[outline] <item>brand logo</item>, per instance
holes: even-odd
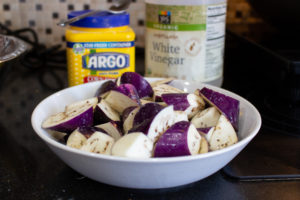
[[[169,11],[159,11],[159,23],[162,24],[171,24],[171,12]]]
[[[73,45],[73,52],[76,54],[83,54],[85,50],[85,49],[82,44],[78,43],[77,43]]]
[[[82,56],[83,69],[84,68],[92,70],[116,70],[125,68],[129,66],[129,55],[127,54],[117,53],[112,52],[108,53],[95,53]]]

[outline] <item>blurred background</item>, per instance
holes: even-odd
[[[66,19],[67,13],[74,10],[97,9],[107,9],[111,4],[113,0],[53,0],[49,1],[43,0],[0,0],[0,23],[9,29],[14,30],[24,28],[31,28],[37,32],[40,44],[44,44],[48,47],[58,44],[61,44],[63,48],[65,44],[65,39],[64,35],[65,29],[57,26],[56,24],[62,19]],[[252,8],[246,0],[228,0],[227,15],[227,26],[236,32],[245,36],[253,34],[248,26],[260,24],[262,20]],[[144,31],[145,9],[145,4],[144,0],[133,0],[128,10],[131,17],[131,23],[130,25],[134,30],[137,36],[136,46],[140,47],[144,47]]]

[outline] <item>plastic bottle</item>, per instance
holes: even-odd
[[[66,29],[67,51],[68,75],[69,85],[71,86],[98,80],[118,78],[118,77],[125,72],[130,71],[135,72],[135,45],[134,47],[135,33],[129,26],[129,13],[114,14],[104,11],[97,14],[83,19],[73,23]],[[68,18],[74,17],[89,11],[76,11],[69,13]]]
[[[159,77],[173,77],[192,81],[208,83],[217,86],[221,86],[223,79],[223,63],[225,36],[226,12],[227,3],[226,0],[167,0],[163,1],[157,0],[146,0],[146,51],[146,76]]]

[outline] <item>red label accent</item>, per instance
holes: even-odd
[[[94,76],[87,76],[85,77],[84,78],[84,83],[86,83],[95,81],[104,80],[111,79],[115,79],[111,77]]]

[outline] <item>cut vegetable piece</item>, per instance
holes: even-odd
[[[173,81],[175,79],[173,78],[167,78],[165,79],[164,79],[152,82],[149,84],[153,87],[155,87],[162,84],[167,84]]]
[[[126,119],[131,113],[134,109],[139,108],[140,107],[133,106],[131,107],[129,107],[124,110],[121,116],[122,116],[122,121],[124,122]]]
[[[110,136],[102,132],[96,131],[98,132],[93,133],[90,138],[86,140],[82,147],[80,149],[84,151],[96,153],[101,154],[106,154],[110,155],[112,146],[114,143],[114,139]]]
[[[199,111],[204,109],[205,105],[205,103],[203,99],[199,96],[194,94],[182,93],[169,93],[167,94],[162,94],[161,99],[168,105],[174,105],[174,110],[185,111],[187,114],[189,118],[191,118],[199,112]]]
[[[197,128],[198,132],[202,135],[204,135],[208,142],[209,141],[210,141],[211,136],[215,129],[215,127],[208,127],[206,128]]]
[[[201,134],[201,138],[200,145],[199,154],[207,153],[209,150],[209,145],[206,138],[201,133],[200,136]]]
[[[103,131],[103,130],[93,127],[79,127],[70,134],[67,140],[66,145],[71,147],[74,148],[80,149],[89,137],[93,134],[98,131]]]
[[[136,89],[134,85],[127,83],[129,84],[122,84],[116,88],[113,90],[115,90],[127,96],[139,104],[140,104],[140,101],[139,96]]]
[[[99,125],[98,125],[94,127],[100,128],[104,130],[105,130],[106,133],[115,139],[115,141],[122,137],[123,133],[122,132],[121,124],[120,123],[122,122],[118,121],[112,121]]]
[[[61,112],[51,116],[45,120],[42,124],[42,128],[53,130],[61,132],[70,133],[76,129],[76,128],[84,126],[92,126],[93,124],[93,105],[88,103],[84,103],[80,104],[77,104],[77,107],[73,105],[73,106],[69,108],[68,112]]]
[[[117,156],[127,157],[134,158],[149,158],[152,156],[153,142],[146,136],[143,133],[137,132],[129,134],[128,134],[119,139],[114,145],[112,149],[112,155]]]
[[[139,74],[134,72],[126,72],[121,75],[120,82],[121,84],[128,83],[134,85],[140,98],[151,97],[153,96],[153,91],[151,86],[145,78]]]
[[[133,100],[131,99],[127,96],[117,91],[111,90],[105,98],[105,100],[110,106],[112,108],[118,112],[120,114],[122,114],[125,109],[132,106],[139,106],[139,104]]]
[[[150,100],[140,99],[141,105],[144,105],[148,103],[155,103],[152,101]],[[164,107],[169,106],[164,102],[154,102],[156,103]]]
[[[194,155],[198,154],[200,147],[201,136],[200,135],[194,125],[193,125],[188,122],[184,121],[180,121],[171,126],[159,139],[156,144],[154,148],[154,157],[172,157],[177,156]]]
[[[99,98],[98,97],[94,97],[92,98],[91,98],[75,102],[70,104],[65,107],[65,111],[64,111],[66,115],[68,115],[75,111],[79,109],[81,109],[81,107],[84,107],[93,106],[94,109],[95,107],[99,101]]]
[[[135,126],[128,132],[142,132],[148,136],[153,142],[156,142],[157,140],[166,130],[180,119],[175,113],[173,109],[173,105],[166,107],[161,110],[152,118],[144,120],[144,121],[136,126]],[[134,118],[137,118],[137,114],[136,117]]]
[[[96,125],[112,121],[120,121],[120,117],[118,112],[112,109],[108,103],[102,98],[100,98],[100,100],[98,104],[96,106],[94,110],[94,124]]]
[[[239,101],[233,98],[220,93],[204,87],[200,90],[199,91],[199,92],[206,101],[210,104],[214,106],[229,120],[236,131],[238,130],[239,110]]]
[[[174,111],[174,117],[176,122],[181,121],[188,121],[188,117],[186,113],[187,112],[181,111]]]
[[[162,101],[162,97],[161,99],[162,94],[175,93],[183,93],[185,92],[181,90],[166,84],[159,84],[161,85],[156,85],[158,86],[153,87],[154,95],[154,101],[158,101],[156,102]]]
[[[210,149],[214,151],[215,150],[223,149],[224,148],[234,144],[238,142],[238,139],[235,131],[232,125],[228,119],[223,115],[221,115],[218,122],[214,132],[212,134],[209,142],[210,146]]]
[[[136,126],[140,124],[146,120],[152,120],[153,117],[163,109],[164,108],[160,105],[156,103],[149,103],[142,106],[137,113],[134,118],[133,126]]]
[[[127,134],[129,130],[133,127],[134,118],[136,114],[139,110],[141,108],[137,107],[130,107],[124,110],[126,111],[122,112],[124,113],[122,117],[123,117],[123,128],[124,134]]]
[[[220,116],[220,112],[214,107],[209,107],[202,111],[197,113],[193,118],[192,117],[191,123],[195,125],[196,128],[205,128],[209,127],[216,126],[216,125],[218,121]]]
[[[100,86],[97,90],[95,94],[95,97],[97,97],[101,96],[111,90],[117,87],[117,85],[114,81],[110,80],[107,81]]]

